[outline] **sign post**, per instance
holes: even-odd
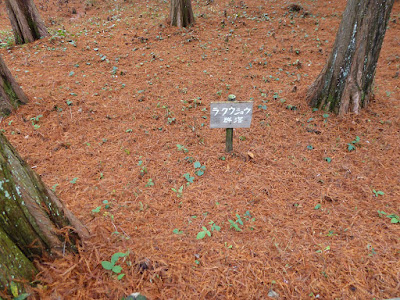
[[[231,152],[233,149],[233,128],[226,128],[226,152]],[[236,99],[236,96],[232,94],[228,96],[228,101],[232,101],[233,103]]]
[[[231,152],[233,149],[233,128],[249,128],[251,124],[252,115],[253,107],[253,102],[236,102],[236,95],[229,95],[227,102],[211,102],[210,119],[210,128],[226,128],[226,152]]]

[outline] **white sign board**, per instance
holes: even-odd
[[[251,124],[253,108],[253,102],[244,102],[229,101],[225,102],[212,102],[210,112],[210,128],[249,128]]]

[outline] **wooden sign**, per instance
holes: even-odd
[[[210,128],[249,128],[251,124],[253,108],[253,102],[244,102],[229,101],[225,102],[212,102],[210,109]]]

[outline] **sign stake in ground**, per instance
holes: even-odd
[[[228,101],[222,102],[211,102],[210,119],[210,128],[226,128],[226,152],[231,152],[233,149],[233,128],[249,128],[251,124],[253,107],[253,102],[236,102],[236,95],[228,95]]]

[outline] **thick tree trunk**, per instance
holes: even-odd
[[[7,10],[8,14],[13,30],[16,44],[20,44],[32,42],[48,35],[48,32],[43,22],[33,1],[34,0],[5,0]]]
[[[29,102],[27,97],[13,77],[0,55],[0,116],[6,116],[10,114],[12,110],[16,108],[20,105]]]
[[[191,2],[191,0],[171,0],[170,12],[170,16],[171,24],[172,26],[185,27],[186,27],[194,23],[194,17]]]
[[[82,224],[57,198],[43,183],[40,178],[20,157],[4,136],[0,132],[0,291],[9,288],[11,281],[15,278],[30,281],[35,274],[36,270],[30,260],[45,255],[57,255],[66,250],[74,250],[79,239],[88,236],[88,231]]]
[[[378,59],[390,14],[394,0],[348,0],[346,8],[335,41],[332,52],[324,68],[313,84],[310,87],[307,94],[307,100],[311,106],[327,111],[332,111],[341,115],[350,112],[359,113],[360,109],[367,106],[372,94],[372,86]]]

